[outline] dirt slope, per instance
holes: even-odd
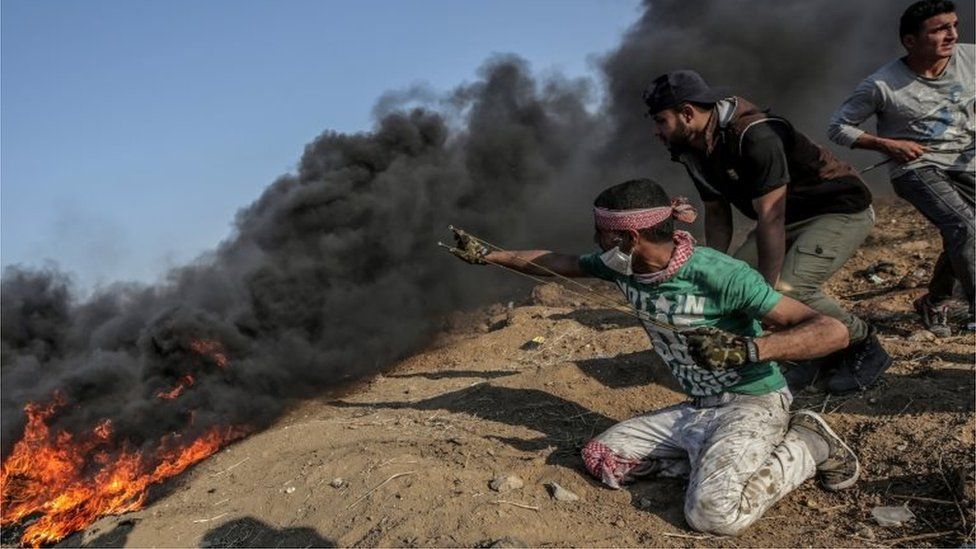
[[[910,300],[924,291],[913,271],[930,269],[938,250],[935,231],[902,202],[881,205],[879,223],[866,245],[832,281],[828,290],[879,326],[885,345],[897,360],[880,387],[851,397],[831,398],[812,390],[797,396],[794,407],[821,410],[860,454],[865,471],[856,488],[833,495],[810,482],[773,507],[763,519],[739,538],[710,538],[689,530],[682,517],[683,482],[675,480],[647,480],[616,492],[602,487],[586,476],[577,453],[584,442],[618,420],[681,400],[662,365],[648,350],[646,335],[627,315],[586,306],[556,286],[537,287],[532,298],[455,317],[432,347],[359,386],[298,405],[273,428],[231,446],[155,492],[146,510],[104,520],[64,541],[63,545],[126,546],[475,546],[492,544],[547,546],[955,546],[973,539],[973,494],[955,492],[957,470],[972,474],[974,450],[974,337],[969,335],[933,342],[907,340],[918,328]],[[873,506],[907,504],[917,518],[904,526],[881,528],[870,518]],[[499,494],[488,487],[494,474],[516,474],[524,483],[523,488]],[[578,502],[554,501],[542,483],[554,480],[580,497]],[[894,263],[875,284],[856,273],[882,260]],[[536,335],[546,339],[537,349],[521,348]]]

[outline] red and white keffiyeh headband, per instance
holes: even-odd
[[[633,229],[638,230],[652,227],[670,218],[687,223],[691,223],[697,218],[697,212],[686,197],[675,197],[672,201],[670,206],[640,209],[622,210],[614,210],[598,207],[594,207],[595,224],[598,229],[620,231]]]

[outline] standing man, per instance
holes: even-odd
[[[706,245],[725,253],[729,248],[733,229],[731,205],[757,223],[743,245],[733,255],[755,267],[769,284],[784,294],[844,323],[849,332],[850,345],[844,352],[825,361],[803,363],[787,373],[794,390],[805,386],[832,367],[837,368],[827,381],[827,389],[836,395],[871,387],[892,362],[867,323],[847,311],[822,291],[822,285],[844,264],[869,233],[874,223],[871,195],[855,170],[796,130],[786,119],[773,116],[741,97],[729,96],[709,87],[697,72],[681,69],[657,77],[643,96],[658,136],[670,149],[672,159],[684,165],[704,202]]]
[[[924,0],[910,5],[901,17],[899,35],[907,55],[884,66],[864,80],[833,116],[829,129],[829,137],[837,143],[854,148],[870,149],[886,154],[890,161],[889,174],[896,194],[914,205],[941,233],[943,249],[936,263],[927,293],[913,303],[925,327],[941,338],[952,334],[947,317],[947,301],[951,298],[954,279],[958,280],[968,300],[969,316],[964,328],[974,331],[974,302],[976,291],[974,271],[974,164],[976,131],[974,127],[974,77],[975,56],[973,44],[958,44],[957,21],[954,4],[946,0]],[[872,116],[876,116],[878,130],[873,134],[857,127]]]
[[[817,472],[825,489],[838,490],[852,486],[859,476],[858,458],[817,413],[802,411],[790,417],[791,394],[775,360],[820,357],[847,344],[847,331],[841,323],[773,290],[751,267],[714,250],[694,247],[694,240],[687,232],[674,230],[673,219],[693,221],[695,211],[682,201],[671,201],[659,185],[648,179],[627,181],[603,191],[594,202],[596,241],[603,252],[580,256],[544,251],[488,251],[481,243],[460,232],[454,254],[470,263],[494,263],[534,275],[599,278],[616,283],[640,317],[657,353],[667,365],[691,400],[620,422],[585,445],[582,452],[587,471],[614,489],[643,475],[688,476],[684,515],[693,529],[720,535],[735,535],[759,519],[768,508]],[[760,321],[777,329],[764,335]]]

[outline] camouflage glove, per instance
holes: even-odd
[[[682,332],[685,337],[690,356],[698,366],[708,370],[723,370],[740,366],[749,363],[748,348],[748,339],[722,330],[714,327],[702,327]]]
[[[484,258],[489,252],[488,248],[479,241],[462,230],[451,227],[455,237],[456,247],[450,249],[451,253],[460,259],[468,263],[482,265],[487,264]]]

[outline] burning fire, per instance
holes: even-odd
[[[199,355],[209,357],[222,369],[226,369],[230,363],[223,345],[219,341],[210,339],[195,339],[188,344],[190,348]]]
[[[115,440],[112,421],[105,419],[86,432],[73,433],[63,430],[53,430],[50,425],[54,417],[70,403],[62,392],[55,392],[49,403],[28,403],[24,409],[27,419],[23,435],[0,468],[0,526],[5,527],[38,516],[22,533],[21,544],[32,546],[54,543],[74,532],[85,528],[104,515],[119,514],[140,509],[146,501],[148,487],[177,474],[214,453],[224,445],[249,433],[248,427],[214,426],[197,435],[190,435],[193,421],[191,412],[185,431],[169,433],[151,446],[138,449],[125,440]],[[229,363],[221,345],[204,342],[190,348],[208,355],[224,369]],[[184,375],[173,389],[156,394],[160,398],[175,399],[193,384],[193,376]]]
[[[167,391],[160,391],[155,395],[159,398],[171,400],[176,398],[182,394],[185,389],[193,385],[194,379],[192,375],[186,374],[178,379],[176,386]]]

